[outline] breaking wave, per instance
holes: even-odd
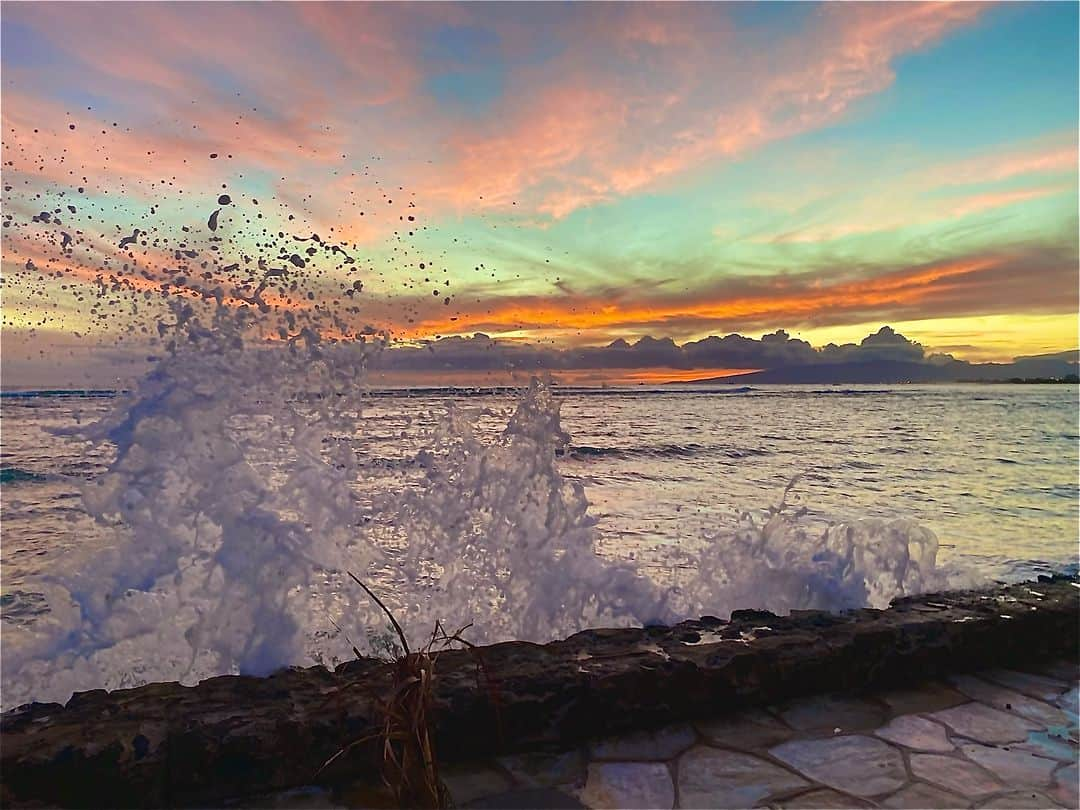
[[[943,585],[934,534],[909,520],[857,520],[813,534],[786,503],[742,516],[736,531],[706,533],[681,562],[693,572],[676,585],[648,577],[630,563],[607,559],[597,551],[600,534],[582,486],[561,473],[558,460],[571,444],[560,423],[559,401],[546,381],[535,378],[498,435],[486,437],[475,429],[474,416],[454,405],[430,430],[426,446],[394,489],[370,486],[359,458],[365,445],[365,367],[376,346],[320,344],[315,338],[272,348],[247,348],[222,318],[210,329],[193,317],[181,326],[189,337],[97,423],[77,430],[81,440],[115,445],[116,455],[107,472],[86,483],[82,498],[90,515],[116,532],[115,544],[57,564],[43,591],[47,613],[34,601],[35,621],[5,629],[4,705],[35,699],[63,700],[77,689],[118,688],[156,680],[191,682],[219,673],[267,673],[283,665],[342,661],[354,645],[376,653],[386,640],[382,618],[346,575],[350,571],[375,586],[417,642],[430,634],[433,623],[466,624],[477,643],[517,638],[542,642],[596,625],[629,625],[750,607],[771,609],[883,607],[894,597]]]
[[[382,423],[365,415],[374,401],[365,383],[387,337],[365,322],[356,248],[313,233],[291,233],[294,216],[279,202],[274,208],[219,192],[214,212],[183,212],[206,228],[153,226],[144,215],[127,236],[101,232],[71,204],[67,225],[47,210],[8,229],[34,250],[12,282],[39,286],[70,273],[94,287],[82,313],[92,329],[124,328],[120,340],[153,348],[153,369],[126,392],[96,391],[108,413],[98,421],[65,430],[72,438],[107,451],[108,469],[76,480],[86,512],[109,534],[108,544],[89,543],[57,557],[42,580],[4,597],[3,704],[65,699],[78,689],[127,687],[158,680],[193,682],[221,673],[263,674],[285,665],[339,662],[353,650],[386,651],[385,619],[348,577],[351,572],[374,587],[417,641],[428,638],[436,620],[453,627],[471,623],[470,640],[490,642],[515,638],[542,642],[595,625],[632,625],[751,607],[769,609],[883,607],[894,597],[942,585],[934,534],[909,520],[855,520],[815,532],[788,503],[745,512],[735,529],[708,528],[671,552],[672,578],[605,555],[583,486],[559,469],[567,453],[575,461],[602,452],[749,455],[761,451],[693,445],[608,449],[574,446],[560,423],[560,402],[549,381],[534,378],[498,432],[478,428],[479,417],[451,401],[445,417],[433,420],[414,463],[368,466]],[[619,395],[674,395],[673,387],[617,391]],[[10,396],[37,397],[88,396],[88,392],[48,391]],[[751,395],[756,389],[739,387],[689,393]],[[5,485],[25,479],[27,471],[4,468]]]

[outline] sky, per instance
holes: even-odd
[[[649,336],[683,343],[732,332],[755,338],[778,331],[814,345],[857,343],[885,323],[928,349],[974,362],[1076,348],[1078,303],[1078,4],[832,3],[706,4],[4,3],[2,9],[4,355],[33,364],[107,344],[126,319],[87,312],[88,291],[102,286],[100,267],[131,276],[125,291],[148,292],[170,256],[128,253],[117,241],[136,228],[181,240],[229,195],[221,226],[236,250],[258,251],[258,227],[303,228],[339,242],[357,261],[320,270],[309,307],[361,281],[363,303],[341,317],[412,342],[475,334],[566,350]],[[59,218],[79,230],[76,249],[57,250]]]

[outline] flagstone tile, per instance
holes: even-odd
[[[1033,670],[1056,680],[1068,683],[1075,683],[1080,680],[1080,660],[1074,659],[1068,660],[1061,660],[1033,668]]]
[[[1053,702],[1069,689],[1071,684],[1048,676],[1005,669],[994,669],[981,672],[980,676],[1006,687],[1043,701]]]
[[[477,763],[441,766],[439,775],[456,804],[465,804],[484,797],[505,792],[512,787],[512,781],[506,773],[489,765]]]
[[[1051,775],[1059,763],[1055,760],[1033,755],[1029,752],[1008,747],[997,747],[972,744],[960,745],[961,752],[970,760],[992,773],[1008,785],[1027,786],[1048,786],[1051,782]]]
[[[866,797],[894,791],[908,781],[902,757],[898,751],[880,739],[858,735],[811,740],[793,740],[771,749],[771,754],[808,778],[853,795]]]
[[[1071,714],[1075,717],[1080,711],[1080,687],[1075,686],[1057,699],[1056,705],[1063,710]]]
[[[876,730],[875,735],[889,741],[911,749],[929,752],[946,752],[954,750],[955,746],[948,739],[946,729],[943,725],[916,715],[905,715],[896,718],[885,726]]]
[[[968,698],[943,682],[934,681],[909,688],[895,689],[881,693],[879,697],[887,704],[894,714],[931,713],[970,702]]]
[[[968,798],[976,798],[997,792],[1004,787],[1001,783],[981,768],[968,761],[955,757],[933,754],[913,754],[910,759],[911,771],[916,778]]]
[[[730,716],[697,723],[697,729],[707,743],[742,750],[766,749],[789,739],[795,733],[780,721],[764,711],[752,710]]]
[[[1054,775],[1054,785],[1051,791],[1051,796],[1065,807],[1073,808],[1080,807],[1080,770],[1075,762],[1071,765],[1059,768]]]
[[[538,752],[507,756],[499,758],[498,763],[508,771],[517,782],[526,787],[535,788],[574,784],[580,785],[584,783],[585,769],[585,759],[582,751],[575,750],[567,752],[555,753]]]
[[[949,679],[960,692],[982,703],[1023,716],[1047,727],[1068,724],[1068,716],[1060,708],[999,685],[968,675],[957,675]]]
[[[257,797],[249,801],[242,801],[233,806],[239,807],[262,808],[269,810],[287,809],[292,810],[336,810],[353,806],[339,796],[335,796],[329,789],[315,786],[306,786]],[[391,804],[371,803],[372,808],[391,807]],[[387,794],[386,799],[392,801],[392,797]]]
[[[682,754],[678,766],[680,808],[748,808],[772,796],[809,786],[808,782],[785,769],[752,755],[700,746]]]
[[[586,784],[577,797],[587,806],[599,810],[653,810],[673,807],[675,798],[674,785],[667,764],[658,762],[601,762],[589,764]]]
[[[768,807],[795,808],[799,810],[845,810],[857,808],[868,808],[874,806],[867,801],[825,788],[805,792],[788,799],[769,803]]]
[[[992,808],[996,810],[1021,810],[1028,808],[1035,810],[1046,810],[1046,808],[1056,808],[1060,806],[1043,794],[1035,791],[1018,791],[993,798],[979,805],[979,808]]]
[[[478,800],[466,805],[471,810],[579,810],[585,807],[578,799],[562,791],[551,788],[528,788],[513,790]]]
[[[969,806],[969,800],[957,795],[926,784],[915,782],[886,798],[882,803],[884,807],[899,810],[935,810],[942,808],[949,810],[953,808],[965,808]]]
[[[1026,740],[1029,732],[1040,730],[1039,725],[1031,721],[979,703],[969,703],[963,705],[933,713],[928,717],[946,725],[955,733],[973,740],[985,743],[999,743],[1020,742]]]
[[[885,708],[868,700],[831,695],[821,695],[790,702],[779,707],[779,714],[788,725],[798,731],[832,731],[839,729],[844,732],[870,730],[879,726],[887,719]]]
[[[1055,759],[1061,762],[1069,763],[1076,762],[1080,757],[1080,748],[1076,737],[1062,729],[1057,729],[1052,731],[1032,733],[1026,742],[1010,744],[1009,748],[1026,751],[1037,756]]]
[[[689,724],[677,724],[654,731],[642,732],[601,740],[591,746],[591,759],[621,761],[628,760],[665,761],[673,758],[694,744],[696,740],[696,733]]]

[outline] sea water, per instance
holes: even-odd
[[[266,355],[200,352],[188,361],[167,363],[130,395],[107,392],[8,392],[2,400],[4,706],[32,699],[63,699],[77,689],[127,686],[164,678],[191,682],[219,672],[265,672],[286,664],[337,663],[357,644],[367,652],[386,651],[385,623],[344,572],[353,571],[372,585],[419,640],[438,622],[469,628],[476,642],[520,638],[542,641],[586,627],[726,614],[735,608],[884,607],[894,596],[949,586],[975,585],[1077,567],[1077,398],[1073,386],[661,386],[599,389],[563,388],[537,380],[531,389],[359,391],[352,362],[325,361],[316,397],[302,387],[254,386],[241,397],[215,374],[251,356],[265,379],[292,374],[289,359],[271,363]]]

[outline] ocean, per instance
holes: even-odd
[[[478,641],[521,636],[541,640],[594,623],[627,623],[726,612],[736,607],[846,607],[926,588],[1017,580],[1052,571],[1076,569],[1079,520],[1077,387],[1064,385],[736,386],[672,385],[628,388],[517,390],[423,390],[366,392],[315,439],[252,408],[223,416],[224,425],[146,420],[147,402],[160,406],[160,393],[130,400],[112,392],[5,392],[2,403],[2,598],[5,702],[61,697],[80,687],[131,685],[159,678],[195,679],[219,671],[260,671],[287,663],[336,662],[342,654],[324,649],[365,631],[341,627],[363,601],[338,576],[344,570],[363,570],[403,612],[420,609],[411,595],[424,590],[439,617],[476,621]],[[266,573],[286,560],[282,600],[245,610],[267,590]],[[282,644],[268,636],[253,646],[250,635],[286,618]],[[230,473],[207,487],[206,459]],[[188,431],[161,448],[174,422]],[[837,526],[855,540],[838,553]],[[235,603],[214,602],[221,588],[237,594]],[[160,463],[152,488],[147,495],[148,465]],[[427,625],[430,610],[413,614],[413,625]],[[224,641],[233,631],[246,639],[240,647]],[[193,449],[203,435],[217,437],[202,450]],[[903,569],[884,590],[877,580]],[[85,429],[103,418],[110,431]],[[311,415],[319,409],[308,402],[296,412]],[[154,638],[157,655],[138,649]],[[700,569],[713,566],[706,588]]]

